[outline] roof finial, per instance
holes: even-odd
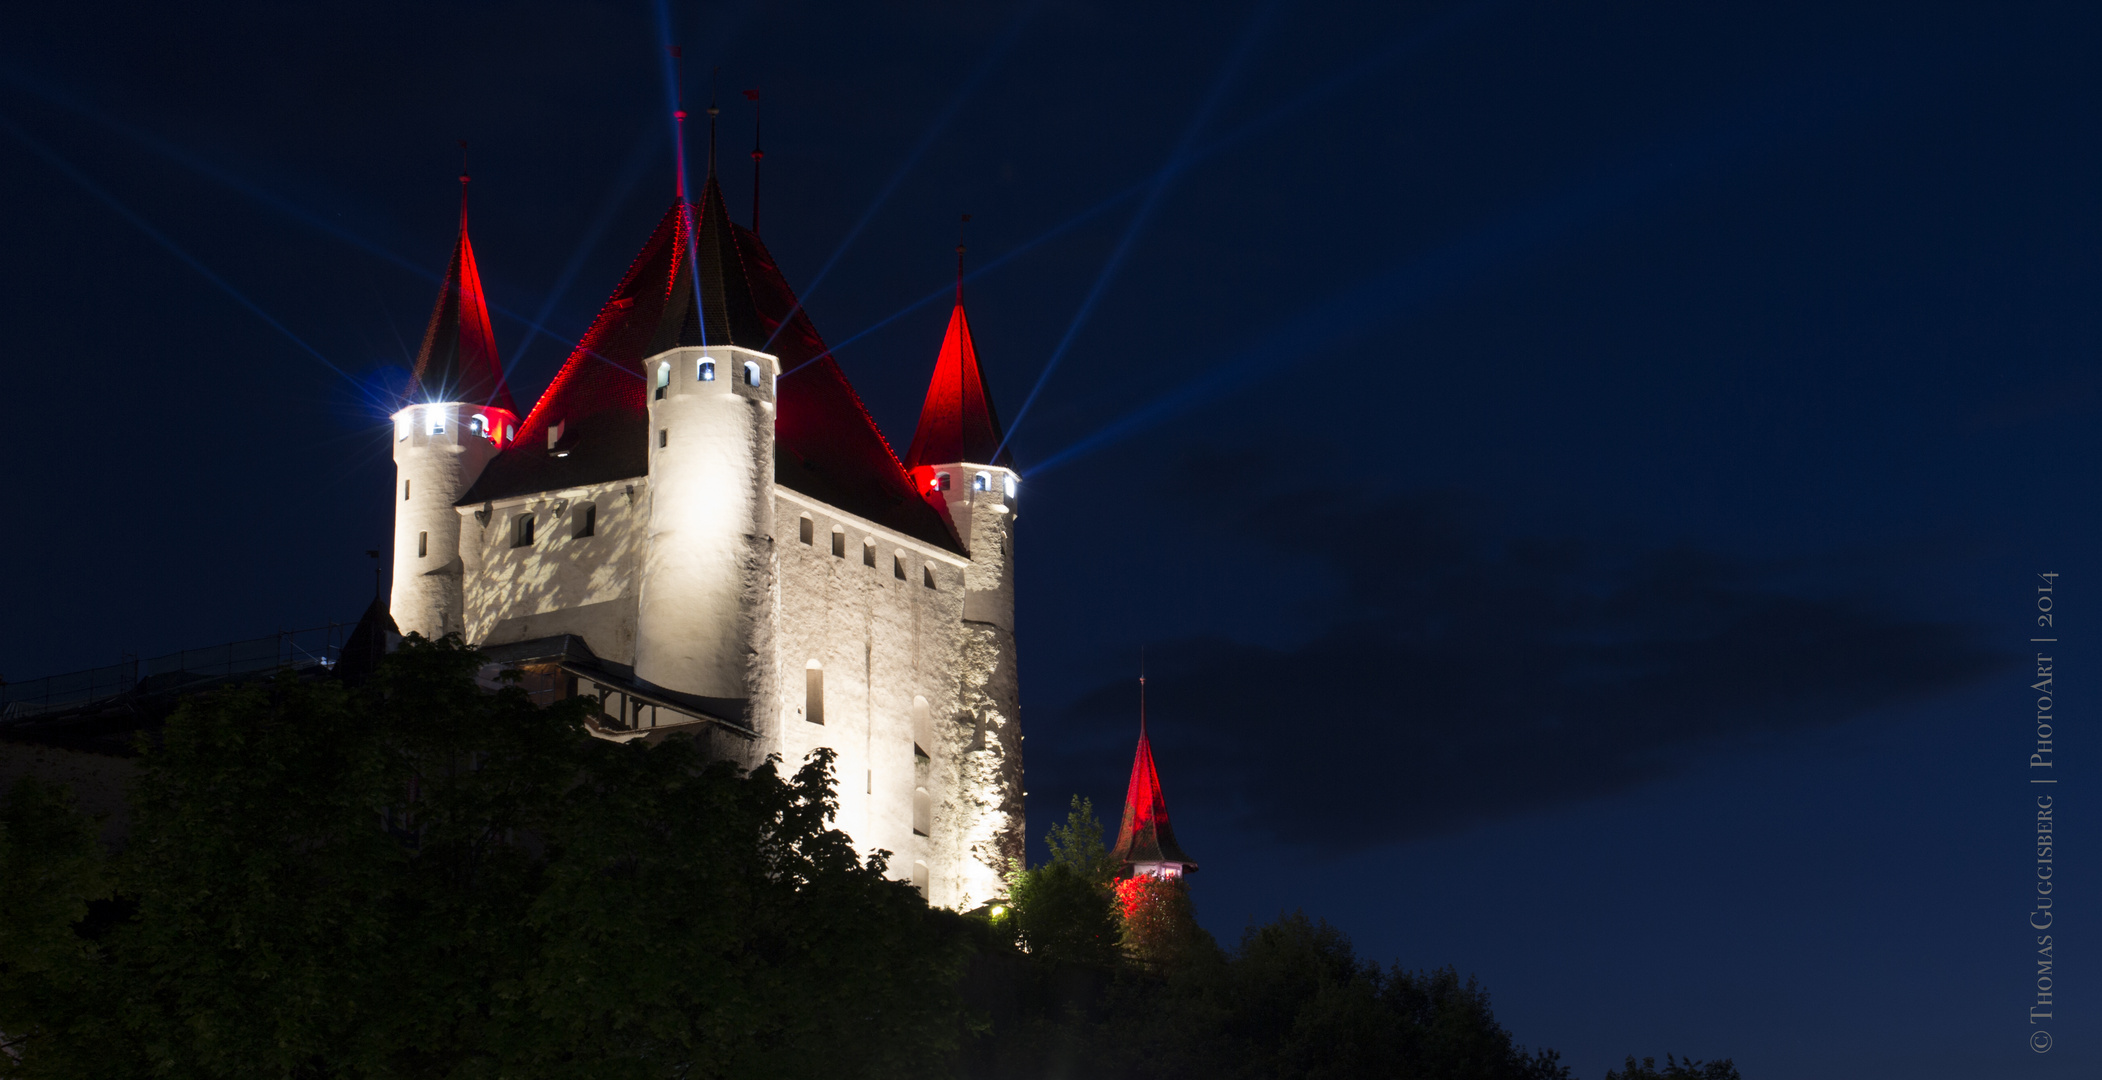
[[[956,282],[956,302],[960,306],[962,302],[962,291],[964,275],[964,255],[966,251],[964,226],[971,220],[971,215],[963,212],[959,226],[959,241],[956,249],[957,259]]]
[[[751,153],[753,165],[753,181],[751,229],[755,236],[759,234],[760,226],[760,178],[761,162],[764,155],[761,146],[761,131],[760,92],[758,88],[743,90],[744,96],[754,104],[754,147]]]
[[[719,66],[711,69],[711,93],[710,102],[707,112],[710,124],[709,135],[709,156],[708,160],[709,176],[714,176],[716,167],[717,121],[720,111],[717,102],[717,85],[719,81]]]
[[[467,155],[468,142],[463,138],[458,140],[461,151],[462,163],[459,179],[462,186],[461,203],[460,228],[464,232],[467,226],[468,214],[468,199],[467,194],[470,177],[468,170]]]
[[[683,73],[682,48],[676,44],[668,47],[674,64],[675,122],[675,137],[676,197],[682,204],[687,198],[687,190],[684,148],[683,125],[687,115],[683,107]]]

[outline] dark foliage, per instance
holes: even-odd
[[[1624,1069],[1608,1071],[1604,1080],[1742,1080],[1731,1059],[1722,1059],[1710,1062],[1688,1059],[1681,1061],[1668,1054],[1664,1068],[1659,1069],[1654,1058],[1645,1058],[1639,1063],[1632,1055],[1627,1058]]]
[[[49,791],[20,784],[7,805],[0,882],[10,916],[0,934],[0,1023],[20,1058],[0,1057],[0,1075],[22,1077],[649,1077],[920,1076],[950,1059],[963,1014],[955,990],[969,940],[962,920],[935,912],[828,826],[834,808],[829,758],[820,753],[789,777],[768,764],[749,774],[703,760],[689,741],[618,745],[586,737],[575,706],[533,707],[517,689],[487,694],[472,681],[478,658],[455,644],[411,640],[360,687],[288,679],[192,700],[168,722],[162,747],[146,749],[128,849],[105,866],[88,824]],[[90,903],[113,893],[127,904],[99,931]]]

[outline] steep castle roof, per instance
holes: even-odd
[[[1134,863],[1178,863],[1188,872],[1198,868],[1182,850],[1175,839],[1142,716],[1141,731],[1117,839],[1111,856],[1127,867]]]
[[[949,551],[964,550],[945,518],[923,500],[756,234],[729,221],[719,185],[711,173],[697,206],[681,199],[668,209],[606,304],[524,422],[516,441],[492,460],[459,505],[647,475],[647,357],[680,346],[736,345],[773,354],[780,359],[776,422],[776,483]],[[547,434],[559,424],[561,436],[551,450]]]
[[[468,218],[463,176],[462,204],[458,234],[448,270],[426,329],[412,375],[408,397],[414,402],[452,401],[491,406],[514,413],[518,411],[507,388],[468,231]]]
[[[1002,446],[1004,434],[977,358],[960,291],[938,356],[915,434],[903,464],[909,470],[943,463],[968,462],[1011,466],[1011,456]]]

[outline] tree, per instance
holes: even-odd
[[[362,686],[286,678],[191,699],[168,721],[160,745],[144,747],[129,844],[107,873],[131,914],[97,937],[86,906],[104,887],[86,823],[18,791],[9,803],[0,866],[31,861],[53,882],[43,913],[0,934],[0,1030],[17,1034],[20,1059],[0,1058],[0,1076],[419,1076],[630,1077],[917,1076],[944,1069],[959,1035],[964,928],[888,875],[883,857],[863,861],[835,828],[830,754],[821,751],[787,777],[772,760],[749,773],[706,759],[688,738],[614,745],[585,735],[581,702],[537,708],[515,687],[489,693],[474,683],[481,658],[457,644],[410,637]]]
[[[1066,824],[1052,826],[1046,838],[1053,859],[1040,867],[1015,871],[1009,879],[1009,904],[1015,940],[1026,952],[1046,962],[1074,964],[1107,969],[1117,963],[1120,929],[1109,886],[1115,867],[1102,843],[1102,829],[1089,800],[1074,796]]]
[[[1668,1054],[1665,1066],[1660,1070],[1653,1057],[1646,1057],[1638,1064],[1634,1056],[1628,1055],[1623,1070],[1609,1070],[1604,1080],[1741,1080],[1738,1071],[1731,1060],[1727,1058],[1705,1063],[1694,1059],[1678,1060]]]

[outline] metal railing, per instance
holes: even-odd
[[[136,691],[150,692],[171,689],[202,680],[278,670],[333,666],[352,624],[331,623],[323,626],[173,653],[15,683],[0,683],[0,719],[15,719],[84,705]]]

